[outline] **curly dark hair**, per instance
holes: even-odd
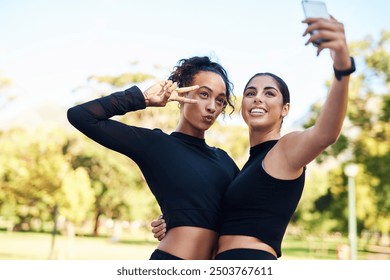
[[[193,85],[194,76],[202,71],[208,71],[213,72],[221,76],[225,83],[227,104],[232,108],[231,114],[235,111],[234,102],[233,85],[231,81],[229,80],[227,72],[219,63],[211,61],[209,57],[205,56],[202,57],[196,56],[193,57],[179,60],[173,71],[171,73],[168,79],[178,83],[178,87],[185,87]],[[225,113],[225,110],[222,112]]]

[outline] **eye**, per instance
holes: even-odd
[[[203,91],[199,93],[200,96],[204,98],[207,98],[209,96],[208,92]]]
[[[256,92],[252,91],[248,91],[244,93],[245,98],[246,97],[249,97],[256,96]]]
[[[227,103],[225,98],[218,98],[216,101],[219,105],[226,106],[226,102]]]
[[[272,91],[267,91],[266,90],[265,95],[270,96],[276,96],[276,94]]]

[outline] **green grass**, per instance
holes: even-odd
[[[80,260],[84,259],[93,260],[114,260],[118,259],[129,260],[143,260],[148,259],[150,255],[157,246],[157,242],[141,239],[125,240],[117,242],[113,242],[109,237],[76,237],[72,239],[62,236],[57,235],[55,239],[53,254],[51,252],[52,237],[50,234],[36,233],[26,233],[14,232],[12,233],[0,232],[0,259],[7,260],[42,260],[51,259]]]
[[[51,258],[55,259],[74,260],[147,260],[158,244],[148,233],[127,234],[122,236],[119,241],[114,242],[108,237],[77,237],[70,239],[64,236],[57,235],[55,239],[55,249],[50,257],[51,250],[52,238],[51,234],[23,232],[10,232],[0,231],[0,260],[46,260]],[[337,246],[341,244],[346,244],[347,240],[342,239],[304,238],[300,239],[287,236],[282,245],[283,252],[282,260],[333,260],[337,259]],[[390,259],[390,252],[389,248],[373,246],[369,247],[365,246],[365,250],[360,245],[358,255],[358,259]]]
[[[283,255],[281,259],[310,260],[334,260],[338,259],[338,249],[342,246],[348,244],[348,239],[340,237],[339,238],[331,237],[311,237],[299,238],[290,236],[286,236],[285,240],[283,241],[282,248]],[[375,246],[367,244],[359,243],[357,255],[359,260],[390,260],[390,248],[382,246]]]

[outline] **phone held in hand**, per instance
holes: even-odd
[[[327,8],[325,3],[320,1],[311,1],[303,0],[302,3],[303,10],[306,18],[312,17],[315,18],[324,18],[329,19],[330,17],[329,12],[328,14]],[[314,45],[320,45],[321,43],[327,41],[323,39],[319,39],[313,42]],[[317,31],[312,31],[311,34],[315,33]]]

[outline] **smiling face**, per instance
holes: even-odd
[[[289,112],[289,103],[283,104],[283,96],[279,86],[275,79],[268,75],[262,75],[256,76],[247,84],[243,96],[241,111],[244,120],[251,130],[259,130],[267,132],[275,131],[279,132],[283,118]]]
[[[178,127],[176,131],[184,133],[200,138],[204,138],[204,134],[207,129],[209,129],[226,105],[226,88],[225,83],[221,76],[211,71],[202,71],[194,76],[193,85],[199,85],[199,89],[189,92],[186,97],[194,99],[199,102],[196,104],[186,104],[188,103],[181,104],[181,115]]]

